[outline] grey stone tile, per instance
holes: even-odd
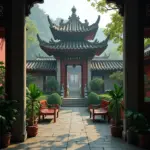
[[[44,150],[143,150],[141,149],[131,145],[129,145],[121,139],[112,137],[110,133],[110,128],[108,123],[106,122],[93,122],[89,117],[89,113],[87,112],[87,108],[65,107],[61,107],[59,118],[58,118],[56,123],[53,123],[53,119],[50,123],[50,121],[46,122],[41,122],[38,127],[39,127],[39,131],[37,137],[28,139],[23,143],[10,145],[8,149],[21,150],[31,149],[32,150],[39,150],[37,149]]]

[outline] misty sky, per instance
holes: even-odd
[[[71,9],[74,5],[75,6],[77,10],[77,14],[80,18],[80,20],[84,22],[84,21],[86,18],[89,22],[91,24],[95,22],[99,14],[100,15],[101,15],[101,19],[99,25],[102,28],[106,26],[106,24],[110,22],[110,18],[109,14],[101,14],[100,13],[96,11],[96,9],[91,6],[90,2],[87,2],[87,0],[44,0],[44,4],[43,4],[38,5],[53,19],[60,18],[64,18],[62,19],[67,20],[68,18],[71,14]]]

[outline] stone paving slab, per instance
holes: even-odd
[[[10,145],[8,149],[17,150],[50,150],[143,150],[132,145],[129,145],[121,139],[112,137],[110,133],[110,125],[106,122],[102,121],[98,121],[94,122],[89,118],[89,113],[86,108],[68,107],[62,107],[59,116],[59,118],[57,118],[57,122],[55,123],[47,116],[44,122],[41,121],[38,126],[39,128],[38,134],[36,137],[27,139],[24,143],[14,144]]]

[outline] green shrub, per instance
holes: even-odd
[[[48,96],[50,95],[43,95],[38,98],[39,101],[44,100],[48,100]]]
[[[48,101],[47,99],[48,104],[57,104],[61,105],[62,104],[62,100],[61,96],[57,93],[52,93],[52,94],[48,96]]]
[[[91,92],[88,96],[88,102],[89,106],[91,104],[100,104],[101,99],[100,98],[95,92]]]
[[[103,79],[99,78],[94,78],[94,79],[90,81],[90,87],[91,91],[95,91],[93,92],[99,93],[100,89],[101,91],[102,86],[104,83]]]
[[[58,91],[59,87],[59,82],[54,78],[56,77],[49,77],[47,80],[47,89],[50,89],[52,94],[53,93],[54,93]]]
[[[102,99],[110,101],[111,100],[111,96],[107,94],[101,94],[99,95],[100,99]]]

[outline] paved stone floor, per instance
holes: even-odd
[[[89,118],[89,113],[87,112],[87,108],[73,108],[70,107],[66,108],[61,108],[61,110],[59,118],[58,118],[56,123],[54,123],[48,119],[48,120],[43,123],[39,123],[39,132],[37,136],[37,137],[28,139],[23,143],[10,145],[8,149],[19,150],[29,149],[34,150],[140,150],[140,149],[133,146],[129,145],[122,140],[120,139],[111,137],[109,124],[106,122],[98,121],[100,122],[93,123]]]

